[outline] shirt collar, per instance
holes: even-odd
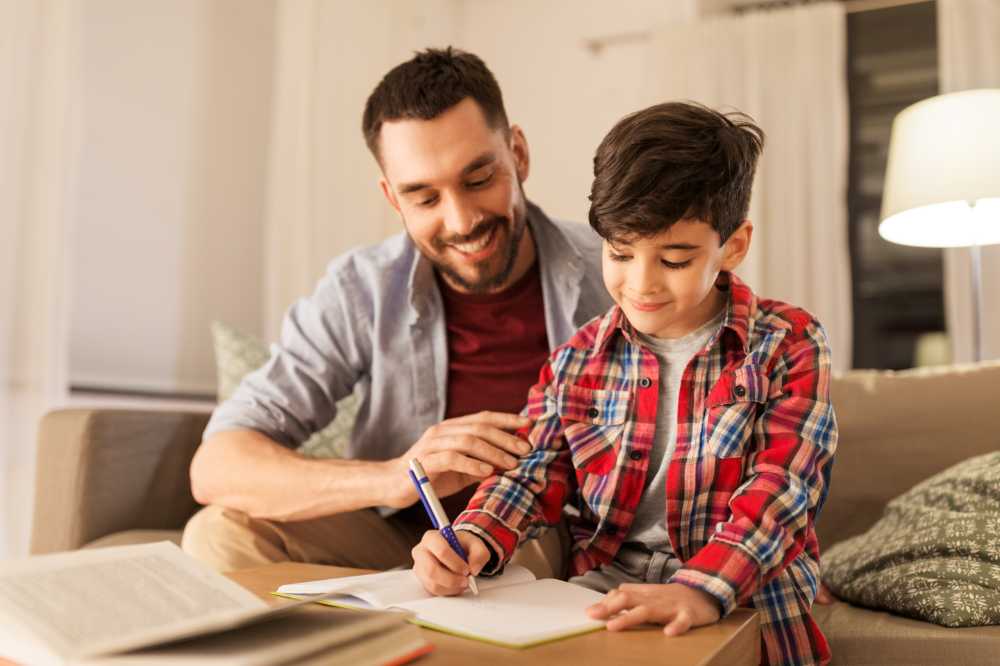
[[[749,332],[751,320],[757,308],[757,299],[751,288],[731,272],[722,272],[719,277],[716,284],[728,292],[726,311],[721,327],[722,332],[729,331],[744,353],[749,353]],[[613,337],[619,333],[632,344],[638,344],[635,330],[623,313],[619,306],[615,305],[604,317],[595,337],[594,346],[595,353],[603,352]]]

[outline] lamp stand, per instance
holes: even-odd
[[[973,329],[972,333],[973,343],[973,361],[978,362],[982,360],[982,347],[981,324],[982,300],[981,253],[981,247],[978,243],[970,246],[970,259],[973,305]]]

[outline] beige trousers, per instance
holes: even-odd
[[[412,566],[411,550],[431,526],[420,510],[406,509],[384,519],[375,509],[365,509],[311,520],[283,522],[253,518],[240,511],[212,505],[205,507],[191,518],[183,532],[182,545],[185,552],[222,572],[280,562],[289,561],[383,570],[401,566]],[[565,578],[569,548],[569,533],[561,523],[558,529],[550,529],[541,538],[523,543],[510,562],[529,568],[538,578]]]

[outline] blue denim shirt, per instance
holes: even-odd
[[[204,436],[225,430],[252,428],[289,447],[296,447],[335,418],[335,403],[359,387],[361,403],[347,452],[352,459],[385,460],[402,455],[431,426],[441,421],[445,415],[448,365],[445,313],[431,263],[422,255],[404,232],[374,246],[352,251],[334,260],[311,297],[297,301],[284,318],[279,343],[272,345],[270,361],[246,377],[231,398],[215,409]],[[536,247],[541,276],[547,333],[550,350],[562,344],[584,323],[607,310],[611,303],[601,279],[600,239],[588,225],[551,221],[538,207],[528,203],[528,221]]]

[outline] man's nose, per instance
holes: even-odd
[[[447,198],[444,225],[451,234],[458,236],[467,236],[481,221],[483,216],[481,214],[468,198],[460,195],[454,195]]]

